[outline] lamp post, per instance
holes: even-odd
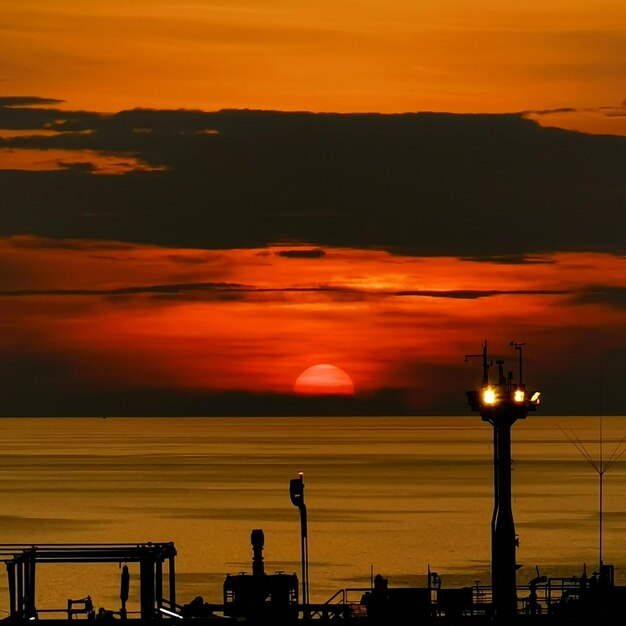
[[[303,472],[299,472],[298,477],[290,480],[290,496],[292,504],[298,508],[300,512],[301,530],[301,548],[302,570],[302,597],[303,611],[305,618],[308,617],[309,593],[308,560],[307,512],[304,500],[304,487]]]
[[[489,370],[494,363],[488,359],[486,340],[483,345],[482,353],[478,355],[467,355],[466,359],[477,357],[482,358],[483,377],[480,389],[467,392],[468,400],[472,411],[479,412],[482,420],[492,425],[494,435],[494,507],[491,525],[492,575],[492,600],[496,618],[500,621],[505,620],[515,615],[517,611],[516,558],[516,549],[518,542],[516,537],[511,502],[511,428],[518,419],[525,419],[528,411],[535,411],[539,402],[539,392],[535,392],[530,398],[521,377],[522,345],[514,342],[510,344],[519,352],[520,364],[520,375],[518,383],[514,383],[512,371],[505,377],[504,370],[504,361],[495,361],[498,368],[498,378],[496,383],[490,383]]]

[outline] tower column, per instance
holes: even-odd
[[[492,588],[494,609],[498,617],[507,617],[515,615],[517,608],[516,583],[516,539],[511,500],[511,427],[513,422],[504,415],[499,415],[490,420],[493,427],[494,439],[494,507],[491,525],[492,576]]]

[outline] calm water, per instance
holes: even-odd
[[[289,501],[288,481],[304,470],[309,518],[311,600],[324,601],[340,587],[369,585],[371,568],[389,577],[392,585],[423,584],[428,564],[441,575],[445,586],[480,581],[488,584],[489,526],[492,506],[491,429],[477,418],[378,418],[132,419],[1,419],[0,531],[3,543],[174,541],[178,550],[178,600],[185,602],[200,594],[210,601],[219,602],[224,574],[250,570],[250,530],[264,529],[266,571],[299,571],[299,514]],[[514,510],[519,541],[520,582],[534,577],[537,563],[543,575],[579,574],[584,561],[593,569],[598,559],[597,537],[598,477],[559,429],[574,429],[593,455],[598,456],[599,419],[534,416],[514,426],[513,451]],[[38,605],[65,606],[67,598],[94,597],[96,606],[118,609],[118,565],[41,566],[38,571]],[[605,562],[614,562],[621,583],[626,577],[626,461],[620,460],[605,476]],[[626,432],[626,417],[604,419],[604,453],[608,455]],[[0,610],[7,612],[5,588],[0,594]]]

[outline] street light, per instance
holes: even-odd
[[[299,472],[298,477],[290,480],[290,497],[292,504],[298,508],[300,512],[301,530],[301,548],[302,570],[302,600],[304,617],[308,617],[309,591],[308,562],[307,512],[304,500],[304,487],[303,472]]]

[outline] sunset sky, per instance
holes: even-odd
[[[2,415],[200,415],[320,413],[405,414],[464,414],[464,391],[479,381],[478,366],[463,360],[488,338],[496,356],[515,360],[510,340],[526,342],[528,381],[542,390],[546,414],[625,414],[626,313],[626,5],[616,0],[497,2],[371,0],[303,3],[290,0],[169,1],[161,0],[0,0],[0,334]],[[294,394],[294,382],[305,369],[321,362],[341,367],[354,382],[355,396],[333,398]]]

